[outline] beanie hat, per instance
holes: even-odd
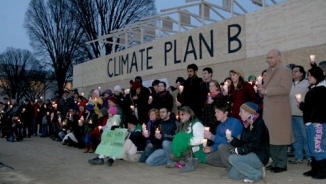
[[[106,89],[103,93],[103,94],[107,94],[111,96],[112,96],[112,91],[110,89]]]
[[[108,114],[108,109],[105,107],[104,107],[100,109],[100,111],[103,116],[107,116]]]
[[[89,102],[86,106],[86,110],[90,111],[94,111],[94,106],[91,104]]]
[[[98,97],[99,95],[99,89],[98,91],[97,89],[92,92],[95,93]]]
[[[254,78],[256,79],[256,76],[254,75],[250,75],[248,78],[248,82],[252,81],[250,80]]]
[[[118,99],[114,97],[109,97],[109,99],[107,99],[115,104],[118,104]]]
[[[139,120],[133,115],[129,115],[127,118],[127,122],[134,125],[138,125],[139,124]]]
[[[131,88],[133,91],[137,91],[135,90],[141,87],[141,84],[140,83],[134,82],[132,80],[130,81],[131,87]]]
[[[312,75],[317,81],[316,85],[317,84],[325,79],[324,78],[323,70],[319,67],[313,66],[315,67],[313,67],[307,72],[311,73],[309,74]]]
[[[112,114],[115,115],[117,114],[117,107],[110,107],[108,111],[107,112]]]
[[[240,108],[244,109],[245,110],[251,114],[255,114],[258,110],[259,109],[258,105],[252,102],[247,102],[243,104],[242,104]]]
[[[122,92],[122,90],[121,86],[118,85],[114,87],[114,91],[121,92]]]
[[[241,69],[237,68],[232,70],[229,72],[235,73],[241,77],[242,77],[243,80],[245,80],[244,75]]]

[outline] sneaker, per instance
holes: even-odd
[[[166,168],[172,168],[176,167],[176,163],[172,162],[173,163],[167,163]]]
[[[287,161],[289,162],[287,163],[294,164],[302,164],[303,162],[303,160],[302,159],[298,159],[296,158],[292,160]]]
[[[220,176],[221,179],[228,179],[229,177],[229,173],[226,169]]]
[[[114,161],[112,158],[109,158],[107,162],[106,162],[109,167],[111,167]]]
[[[254,181],[252,180],[246,179],[242,180],[245,182],[243,183],[254,183]]]
[[[93,165],[103,165],[104,164],[104,160],[105,159],[101,158],[96,157],[96,158],[88,160],[88,164],[89,163]]]

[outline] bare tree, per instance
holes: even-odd
[[[31,0],[25,18],[25,26],[31,41],[31,45],[35,50],[36,54],[44,60],[45,67],[53,69],[53,76],[57,79],[58,90],[61,92],[68,79],[71,79],[72,75],[72,65],[80,63],[85,61],[85,53],[81,50],[84,43],[82,42],[83,36],[83,31],[80,24],[78,24],[75,16],[68,10],[72,9],[71,4],[65,0]]]
[[[73,5],[71,11],[75,16],[79,24],[82,28],[85,33],[84,41],[96,40],[100,36],[110,34],[112,30],[123,28],[127,24],[134,23],[138,21],[142,18],[146,16],[154,15],[156,12],[155,4],[155,0],[69,0]],[[105,44],[104,48],[101,48],[101,46],[98,42],[94,42],[89,45],[84,45],[83,48],[89,59],[97,58],[101,56],[101,50],[106,55],[111,53],[113,49],[117,50],[118,46],[114,49],[112,44]],[[107,39],[107,41],[112,41],[112,39]]]
[[[8,48],[5,52],[0,55],[0,65],[1,77],[0,88],[3,94],[7,96],[12,99],[15,98],[19,100],[23,97],[31,93],[37,93],[39,96],[44,95],[45,91],[49,86],[45,83],[45,72],[39,62],[33,55],[30,51],[26,50],[12,48]]]

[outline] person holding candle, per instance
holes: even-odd
[[[169,91],[166,90],[166,83],[163,81],[159,81],[158,86],[158,90],[154,96],[152,97],[153,99],[150,105],[152,108],[159,109],[162,107],[167,107],[165,108],[172,109],[173,107],[173,100],[174,100],[172,96]]]
[[[139,159],[139,162],[146,162],[146,159],[156,150],[162,148],[162,143],[155,138],[155,132],[156,128],[158,128],[160,124],[160,113],[158,109],[154,109],[154,108],[149,111],[149,120],[146,125],[144,122],[143,127],[142,135],[147,139],[146,143],[146,147],[144,151],[141,155]]]
[[[184,106],[179,110],[180,122],[178,125],[178,133],[174,137],[172,144],[172,150],[171,159],[176,161],[180,161],[184,163],[184,167],[178,170],[182,173],[192,171],[197,168],[199,161],[206,163],[205,159],[206,155],[201,148],[203,148],[202,141],[204,138],[204,127],[201,122],[196,116],[193,110],[189,106]],[[197,158],[193,158],[193,154],[195,157]]]
[[[175,162],[170,159],[171,151],[171,147],[172,141],[177,129],[177,122],[173,115],[172,117],[171,114],[171,110],[165,107],[163,107],[159,109],[160,119],[160,124],[158,124],[158,127],[152,127],[154,128],[150,130],[153,135],[153,140],[157,146],[161,148],[162,149],[157,149],[151,154],[149,156],[146,160],[146,164],[153,166],[166,164],[167,169],[168,168],[174,168],[175,166]]]
[[[215,80],[212,80],[209,84],[209,90],[210,90],[207,97],[207,100],[204,106],[203,117],[203,124],[205,127],[209,127],[211,133],[215,135],[216,133],[216,129],[220,122],[216,119],[215,114],[215,106],[218,104],[223,102],[224,100],[223,95],[221,92],[220,85],[219,87],[219,82]],[[211,145],[212,143],[213,142],[209,140],[207,145]]]
[[[308,164],[310,164],[311,160],[308,149],[307,138],[306,128],[303,121],[303,115],[302,111],[298,108],[297,104],[301,102],[304,98],[308,90],[309,84],[308,80],[305,79],[306,73],[303,67],[301,66],[296,65],[292,70],[292,78],[293,80],[289,98],[291,107],[292,121],[292,128],[295,142],[293,143],[294,153],[294,158],[295,159],[287,161],[291,164],[299,164],[303,163],[304,153],[306,153],[306,157],[308,161]],[[301,99],[296,99],[299,95]]]
[[[227,158],[231,155],[229,152],[230,149],[233,148],[227,140],[227,132],[231,136],[238,137],[241,135],[243,127],[238,119],[230,117],[228,117],[230,110],[230,106],[226,103],[220,103],[215,106],[215,119],[220,122],[215,131],[215,135],[208,131],[204,130],[204,137],[209,140],[213,141],[214,145],[203,147],[203,151],[208,154],[206,157],[206,162],[211,165],[219,167],[224,167],[225,171],[219,176],[222,178],[229,178],[229,172],[232,167]]]
[[[263,118],[269,131],[270,137],[270,155],[273,161],[271,168],[270,168],[272,172],[277,173],[287,171],[287,147],[294,142],[292,129],[291,118],[291,108],[289,98],[289,94],[291,89],[292,79],[292,70],[284,66],[281,60],[281,55],[280,51],[276,49],[273,49],[268,52],[267,57],[267,62],[269,65],[266,76],[264,79],[264,84],[260,85],[257,85],[259,94],[263,96],[264,100]]]
[[[87,152],[93,153],[94,151],[94,149],[91,137],[90,138],[90,133],[92,132],[96,125],[97,120],[97,116],[94,111],[94,107],[92,104],[88,103],[86,107],[85,116],[83,123],[84,127],[85,127],[84,131],[85,137],[84,136],[84,141],[86,145],[84,153],[89,153]]]
[[[245,102],[256,102],[257,98],[256,94],[252,85],[251,85],[247,82],[244,81],[244,75],[241,69],[237,69],[233,69],[229,72],[232,82],[230,89],[231,90],[227,93],[230,95],[232,103],[231,114],[231,116],[240,120],[239,111],[240,106]]]
[[[326,136],[325,138],[326,130],[326,117],[325,113],[326,95],[326,81],[325,83],[323,72],[321,68],[314,66],[308,71],[309,90],[306,94],[303,102],[300,102],[298,105],[303,113],[303,119],[306,127],[308,147],[309,153],[312,159],[311,170],[302,174],[306,176],[310,176],[315,179],[326,179]]]
[[[110,96],[113,96],[113,94],[111,90],[110,89],[106,89],[103,93],[103,99],[102,97],[103,102],[101,107],[103,107],[108,108],[108,100]]]
[[[177,99],[179,103],[180,101],[181,107],[187,106],[191,108],[195,113],[197,118],[201,120],[202,118],[202,110],[207,98],[207,90],[205,84],[202,79],[197,76],[198,68],[199,67],[195,64],[191,64],[187,66],[188,77],[184,83],[184,87],[182,91],[178,87],[178,94]]]
[[[93,91],[92,94],[91,100],[94,105],[94,111],[96,115],[99,115],[100,111],[100,110],[102,107],[103,101],[101,97],[100,99],[100,91],[96,89],[96,90]]]
[[[256,84],[256,76],[254,75],[250,75],[248,78],[248,83],[249,83],[253,86],[257,85]],[[261,77],[261,76],[260,75],[260,77]]]
[[[20,107],[21,117],[21,122],[23,122],[23,137],[26,138],[26,137],[30,138],[32,134],[33,119],[33,115],[34,111],[33,112],[33,107],[30,103],[30,100],[26,98],[24,101],[24,104]]]
[[[58,101],[57,110],[59,111],[65,116],[69,111],[69,109],[73,108],[74,102],[73,98],[70,97],[69,94],[70,93],[68,89],[64,89],[64,92],[59,102]],[[55,104],[57,104],[56,102]]]
[[[229,156],[229,163],[233,166],[229,172],[229,178],[237,180],[243,179],[247,183],[252,183],[261,179],[265,178],[265,170],[264,166],[268,163],[269,159],[269,151],[270,147],[269,140],[269,133],[267,128],[263,120],[257,112],[258,108],[259,108],[257,104],[251,102],[247,102],[241,105],[239,114],[241,118],[244,127],[240,138],[233,136],[227,139],[234,148],[230,149],[230,153],[233,154]]]
[[[205,67],[203,70],[202,74],[202,78],[205,84],[207,91],[208,94],[210,91],[210,83],[212,80],[213,71],[212,68],[208,67]]]

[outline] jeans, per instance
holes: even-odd
[[[151,147],[146,146],[145,150],[144,150],[139,159],[139,162],[143,162],[142,163],[146,162],[147,158],[156,150],[159,149],[160,146],[155,145],[151,145],[153,146]]]
[[[84,139],[85,144],[88,144],[93,145],[92,140],[88,133],[86,133]]]
[[[41,126],[41,130],[42,134],[41,135],[42,137],[46,137],[48,134],[48,125],[44,125],[43,124],[39,125]]]
[[[172,164],[175,162],[170,159],[172,143],[173,142],[165,140],[162,144],[163,149],[160,149],[156,150],[147,158],[146,163],[151,166],[161,165],[168,164]]]
[[[309,152],[310,156],[313,157],[318,161],[325,159],[326,159],[326,123],[312,123],[306,126],[307,132],[307,137]]]
[[[306,158],[309,160],[311,159],[309,153],[307,139],[307,135],[306,128],[303,121],[303,117],[301,116],[292,116],[292,126],[295,142],[293,143],[294,153],[294,157],[300,160],[302,160],[304,156],[303,152],[304,150],[306,154]]]
[[[234,154],[229,156],[229,161],[233,167],[231,169],[229,172],[229,177],[232,179],[237,179],[235,180],[243,179],[247,179],[255,181],[257,181],[261,179],[263,174],[262,171],[262,167],[264,166],[256,154],[251,152],[252,153],[250,153],[246,155],[242,155]]]

